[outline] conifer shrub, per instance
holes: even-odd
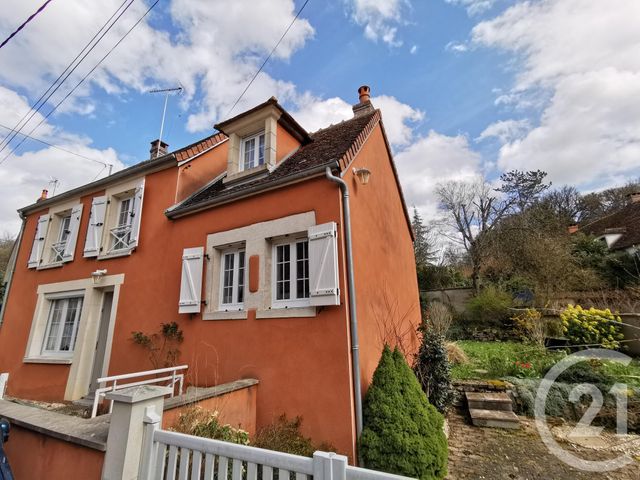
[[[446,438],[443,431],[443,416],[429,403],[414,374],[399,350],[392,352],[389,347],[385,346],[378,366],[373,376],[373,380],[365,398],[363,412],[364,429],[360,441],[360,451],[366,468],[422,479],[441,479],[446,476],[448,451]]]
[[[452,397],[451,372],[447,348],[444,337],[427,326],[423,325],[419,330],[422,338],[418,354],[415,360],[414,370],[423,390],[426,394],[430,403],[443,414],[451,403]]]

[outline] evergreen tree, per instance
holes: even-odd
[[[452,390],[450,368],[444,337],[423,325],[420,329],[422,335],[422,339],[415,365],[415,373],[421,385],[431,404],[443,413],[450,404],[452,397]]]
[[[429,228],[423,224],[423,220],[416,207],[414,207],[413,210],[412,227],[415,239],[414,242],[414,250],[416,265],[419,269],[426,267],[430,263],[431,263],[438,259],[433,247],[433,237]]]
[[[360,441],[360,450],[366,467],[391,473],[422,479],[440,479],[446,477],[447,453],[447,443],[443,430],[443,417],[428,401],[411,369],[398,349],[392,353],[388,346],[385,346],[378,366],[374,374],[372,383],[365,398],[363,413],[364,428]]]

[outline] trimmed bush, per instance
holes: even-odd
[[[446,344],[444,337],[430,328],[423,325],[420,329],[422,337],[421,343],[416,360],[414,368],[415,374],[428,398],[430,403],[443,414],[451,403],[452,397],[451,375]]]
[[[510,309],[513,305],[511,294],[494,286],[490,285],[483,289],[475,296],[469,300],[466,308],[470,319],[474,322],[482,324],[490,324],[502,326],[510,317]]]
[[[610,349],[616,349],[620,348],[620,341],[625,337],[621,332],[621,326],[614,322],[621,322],[621,318],[613,314],[609,309],[603,310],[592,308],[586,310],[580,306],[568,305],[566,309],[560,315],[563,326],[564,335],[569,339],[572,345],[580,345],[599,346]]]
[[[360,451],[366,467],[377,470],[422,479],[443,479],[446,475],[447,458],[448,452],[447,443],[443,430],[443,417],[428,401],[411,369],[398,349],[392,353],[388,346],[385,346],[378,366],[373,376],[373,380],[365,398],[363,412],[364,428],[360,441]]]

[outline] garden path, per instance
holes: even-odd
[[[636,461],[620,470],[608,473],[592,473],[577,470],[567,465],[550,453],[538,434],[532,418],[520,417],[522,427],[518,430],[509,430],[475,427],[471,425],[463,411],[455,409],[448,416],[449,432],[449,480],[475,480],[479,479],[496,480],[508,479],[521,480],[587,480],[595,479],[636,480],[640,477],[640,457],[636,457]],[[602,460],[612,458],[618,455],[610,451],[596,450],[567,444],[563,445],[575,455],[590,460]]]

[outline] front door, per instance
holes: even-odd
[[[102,377],[103,373],[109,326],[112,309],[113,297],[113,291],[108,291],[103,294],[103,298],[98,335],[95,352],[91,377],[91,382],[89,390],[89,396],[93,396],[97,387],[98,389],[97,379]]]

